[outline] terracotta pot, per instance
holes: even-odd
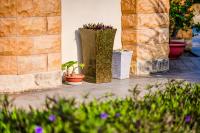
[[[82,82],[83,81],[84,75],[80,74],[72,74],[74,75],[65,76],[65,80],[68,82]]]
[[[171,59],[176,59],[180,57],[183,53],[186,45],[184,41],[175,40],[171,40],[169,46],[170,46],[170,50],[169,57]]]

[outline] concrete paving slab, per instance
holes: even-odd
[[[59,87],[47,90],[39,91],[23,92],[25,93],[15,94],[9,95],[9,98],[13,99],[13,103],[17,108],[21,108],[28,109],[30,105],[34,108],[42,109],[44,106],[46,97],[53,97],[60,98],[58,97],[71,98],[76,98],[77,101],[81,102],[85,100],[84,97],[85,95],[89,95],[88,101],[95,99],[94,98],[98,99],[106,94],[113,94],[115,98],[116,97],[124,98],[132,94],[130,92],[129,90],[135,88],[133,87],[138,86],[138,91],[140,92],[139,96],[142,97],[150,90],[147,89],[149,85],[161,85],[160,89],[164,88],[163,85],[172,79],[178,79],[185,80],[191,82],[195,82],[200,83],[200,70],[196,65],[200,64],[200,58],[186,57],[183,58],[180,58],[180,60],[175,60],[171,61],[171,67],[170,71],[163,73],[159,73],[153,74],[149,76],[140,77],[136,76],[131,76],[131,78],[130,79],[122,80],[112,79],[114,80],[110,83],[96,84],[88,83],[84,82],[83,84],[78,86],[66,85],[59,86]],[[153,88],[155,92],[158,88]],[[184,67],[184,69],[181,68]],[[181,59],[181,64],[180,62]],[[175,66],[177,67],[172,67]]]
[[[64,85],[54,89],[44,91],[32,92],[28,92],[20,94],[10,95],[9,97],[13,99],[13,104],[19,108],[21,108],[28,109],[30,105],[34,108],[42,108],[45,102],[45,98],[48,96],[50,97],[54,97],[59,98],[57,97],[71,98],[75,98],[79,101],[83,101],[85,95],[89,94],[89,99],[87,100],[90,100],[104,96],[106,94],[112,94],[116,97],[125,98],[125,97],[130,95],[131,94],[129,90],[134,88],[137,84],[138,86],[138,90],[140,90],[141,96],[142,96],[147,93],[147,90],[144,88],[148,85],[161,84],[167,83],[169,79],[165,78],[139,77],[123,80],[112,79],[114,80],[110,83],[97,84],[87,83],[83,83],[82,85],[78,86]]]

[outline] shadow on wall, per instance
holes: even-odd
[[[152,72],[162,71],[168,69],[166,63],[162,63],[165,61],[164,59],[168,59],[169,51],[169,18],[168,14],[169,10],[169,3],[167,2],[162,1],[148,0],[147,3],[142,3],[141,1],[136,4],[137,12],[136,11],[137,23],[137,27],[136,25],[137,31],[137,47],[136,64],[133,65],[133,70],[140,74]],[[163,65],[163,67],[159,67],[161,62]],[[133,41],[128,39],[125,41]]]
[[[82,54],[82,50],[81,41],[80,34],[79,30],[76,30],[75,33],[75,38],[77,49],[77,54],[78,62],[82,63],[83,61]],[[80,69],[79,70],[80,72]]]
[[[158,4],[155,0],[150,0],[149,3],[152,8],[151,11],[156,13],[149,13],[144,15],[146,15],[146,19],[144,19],[142,15],[138,16],[140,20],[139,21],[138,26],[140,30],[138,31],[139,37],[138,35],[139,43],[143,44],[144,45],[139,45],[137,53],[138,55],[136,56],[143,60],[146,60],[148,56],[149,57],[155,59],[164,58],[168,57],[169,51],[169,45],[168,47],[169,39],[169,28],[168,30],[169,22],[169,17],[167,13],[169,9],[167,4],[160,0]],[[152,17],[154,20],[149,21]],[[143,29],[144,27],[145,29],[145,30]],[[150,44],[151,46],[148,45]]]

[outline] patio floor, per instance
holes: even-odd
[[[181,57],[180,59],[176,60],[170,60],[170,71],[162,73],[153,74],[152,76],[154,77],[158,77],[174,79],[183,79],[192,82],[200,82],[200,57]]]
[[[138,90],[140,90],[140,97],[143,97],[148,91],[149,90],[145,89],[147,85],[151,85],[165,83],[169,81],[167,79],[159,78],[140,78],[136,77],[131,79],[123,80],[117,80],[115,79],[110,83],[97,84],[87,83],[84,82],[83,84],[79,86],[75,86],[63,85],[57,88],[49,90],[44,91],[32,92],[26,92],[22,94],[20,94],[10,95],[10,98],[14,99],[13,103],[18,107],[27,109],[30,105],[34,107],[35,108],[41,108],[44,103],[46,96],[53,97],[55,96],[56,98],[61,97],[70,98],[74,97],[77,101],[81,101],[80,102],[84,100],[84,96],[89,95],[89,98],[86,100],[91,100],[95,98],[99,98],[108,94],[110,95],[111,94],[117,97],[119,97],[123,98],[131,94],[128,89],[133,89],[137,84],[138,86]]]
[[[153,75],[146,77],[138,77],[134,76],[129,79],[123,80],[119,80],[113,79],[112,83],[95,84],[87,83],[83,83],[83,84],[79,86],[75,86],[63,85],[57,88],[42,91],[32,92],[27,92],[20,94],[16,94],[8,96],[13,99],[13,101],[14,105],[21,108],[28,109],[29,105],[30,105],[34,108],[42,108],[42,105],[43,107],[46,96],[53,97],[53,96],[58,97],[63,97],[67,98],[74,97],[79,101],[83,101],[85,95],[89,94],[89,100],[101,97],[107,93],[112,94],[117,97],[122,97],[122,98],[127,96],[131,94],[130,93],[129,90],[134,88],[137,84],[138,85],[138,89],[140,92],[140,97],[143,97],[149,91],[148,88],[149,85],[159,85],[162,90],[162,88],[164,83],[166,83],[171,79],[183,79],[192,82],[200,82],[200,58],[198,57],[182,57],[178,60],[171,60],[170,63],[170,70],[169,72],[153,74]],[[151,90],[155,90],[154,86]]]
[[[200,56],[200,46],[196,47],[194,47],[192,48],[192,52],[197,55]]]

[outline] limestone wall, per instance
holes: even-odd
[[[200,3],[197,3],[193,5],[195,17],[194,16],[194,21],[196,24],[200,23]]]
[[[168,69],[169,61],[168,62],[169,44],[169,7],[169,0],[122,0],[121,4],[122,12],[122,44],[125,49],[133,50],[132,68],[132,72],[139,75],[148,74],[152,72],[163,71]]]
[[[60,68],[61,64],[61,23],[61,5],[60,0],[0,0],[0,76],[0,91],[5,91],[9,92],[18,91],[22,91],[28,89],[39,89],[45,87],[53,87],[61,84]]]

